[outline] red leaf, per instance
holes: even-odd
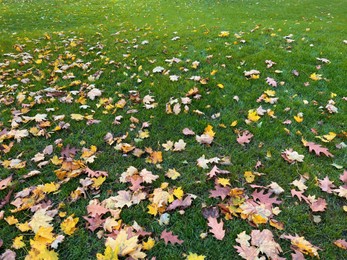
[[[87,216],[83,216],[84,219],[88,222],[87,224],[87,228],[93,232],[98,228],[102,226],[102,224],[106,221],[102,219],[101,220],[101,215],[97,214],[96,214],[94,218],[88,218]]]
[[[301,191],[303,192],[299,191],[296,191],[295,189],[292,189],[291,192],[292,197],[297,196],[300,202],[301,200],[302,202],[302,199],[307,203],[309,204],[309,201],[307,197],[302,194],[305,192]]]
[[[161,237],[160,238],[164,240],[166,245],[169,243],[174,244],[181,244],[185,241],[178,239],[178,236],[174,235],[173,234],[171,231],[167,232],[166,229],[161,233]]]
[[[310,204],[310,207],[313,212],[324,212],[326,208],[327,204],[325,199],[322,198],[318,198],[316,201]]]
[[[347,170],[344,170],[343,174],[340,175],[340,180],[345,183],[347,183]]]
[[[207,175],[209,178],[210,179],[214,177],[218,174],[220,173],[222,174],[226,174],[230,173],[230,172],[226,170],[222,170],[220,169],[215,165]]]
[[[182,209],[189,207],[192,203],[192,198],[189,194],[184,200],[181,200],[177,199],[172,202],[167,208],[167,211],[173,210],[179,207],[184,208]]]
[[[91,204],[93,205],[88,205],[87,208],[88,215],[94,218],[95,217],[97,216],[95,215],[100,215],[100,216],[108,212],[109,210],[100,205],[96,204]]]
[[[314,142],[304,142],[304,146],[308,147],[310,152],[314,151],[317,156],[320,156],[321,153],[328,157],[335,157],[327,150],[329,149],[321,146],[321,145],[313,143]]]
[[[250,142],[252,137],[253,137],[253,134],[246,130],[246,131],[243,132],[241,136],[239,133],[237,140],[238,143],[242,145],[246,144],[244,143],[248,143]]]
[[[230,188],[228,187],[222,187],[217,185],[216,187],[215,185],[215,190],[210,190],[209,193],[210,191],[210,196],[208,197],[213,198],[221,197],[222,201],[223,200],[225,199],[228,194],[229,196],[230,190]]]
[[[328,193],[332,193],[332,188],[335,188],[335,186],[332,181],[330,181],[328,176],[326,176],[323,180],[319,180],[319,186],[322,190],[323,191]]]
[[[95,171],[91,169],[88,167],[87,166],[84,170],[84,172],[88,174],[88,177],[93,178],[97,178],[101,176],[107,177],[108,175],[109,174],[105,171]]]
[[[209,217],[208,220],[208,226],[212,228],[209,231],[213,234],[215,238],[219,240],[223,240],[223,239],[225,235],[225,230],[223,230],[223,226],[224,224],[222,220],[218,223],[216,218]]]
[[[282,203],[282,201],[277,200],[277,197],[269,197],[274,193],[270,192],[269,192],[265,194],[265,190],[261,190],[258,192],[259,191],[254,191],[252,194],[253,199],[256,200],[257,200],[261,203],[267,205],[277,204],[277,205]]]
[[[276,83],[275,79],[268,77],[267,76],[266,81],[270,86],[277,87],[277,81]]]

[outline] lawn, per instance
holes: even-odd
[[[347,95],[345,77],[347,73],[347,5],[337,0],[245,1],[179,1],[91,0],[79,1],[65,0],[37,1],[0,0],[0,259],[278,259],[347,259]]]

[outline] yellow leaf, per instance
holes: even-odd
[[[230,186],[231,184],[230,185],[230,180],[226,178],[218,178],[217,181],[217,183],[222,185],[224,187],[228,186],[226,185]]]
[[[102,176],[97,177],[99,178],[92,178],[93,182],[92,187],[96,189],[99,189],[100,187],[106,179],[106,177]]]
[[[272,97],[276,95],[276,91],[272,90],[268,90],[264,91],[265,95],[266,93],[267,95]]]
[[[109,246],[107,246],[104,252],[104,255],[103,255],[99,253],[97,253],[96,258],[97,256],[97,260],[118,260],[118,255],[119,247],[115,247],[117,248],[114,250]]]
[[[179,177],[180,177],[181,174],[180,173],[175,170],[177,169],[169,169],[165,176],[166,176],[171,179],[174,180],[175,180]]]
[[[156,204],[151,204],[147,206],[148,210],[148,213],[155,216],[158,214],[158,208]]]
[[[72,214],[62,222],[60,226],[62,230],[65,234],[70,235],[70,236],[77,230],[76,225],[78,223],[79,219],[78,217],[74,218],[73,217],[74,215]]]
[[[236,121],[235,119],[230,125],[231,127],[235,127],[238,123],[237,119]]]
[[[320,74],[313,73],[310,75],[310,79],[311,79],[315,81],[321,80],[322,79],[322,75]]]
[[[17,236],[13,241],[12,247],[15,249],[19,249],[24,247],[25,245],[25,243],[21,240],[23,240],[23,236]]]
[[[38,209],[32,217],[30,222],[28,223],[31,228],[34,231],[35,235],[38,231],[40,227],[51,227],[51,226],[50,222],[54,219],[46,214],[46,209]]]
[[[254,224],[258,225],[259,224],[263,224],[267,223],[267,221],[268,219],[258,214],[253,214],[252,217],[252,222],[253,220]]]
[[[178,199],[182,199],[182,198],[184,194],[184,193],[181,187],[177,187],[179,188],[174,189],[173,193]]]
[[[213,126],[209,125],[204,129],[204,134],[206,134],[212,137],[216,136],[215,135],[215,132],[213,130]]]
[[[145,250],[149,250],[153,248],[155,244],[155,240],[150,237],[149,237],[146,243],[144,240],[142,243],[143,247],[141,247]]]
[[[260,75],[258,74],[253,74],[249,77],[252,79],[259,79]]]
[[[303,121],[303,117],[299,115],[295,116],[294,117],[295,121],[299,123],[301,123]]]
[[[248,119],[253,122],[257,122],[260,118],[260,117],[257,113],[257,111],[252,109],[253,110],[249,110],[248,113]]]
[[[332,132],[328,132],[330,133],[322,136],[316,136],[316,138],[317,138],[324,142],[329,142],[333,140],[336,136],[336,133]]]
[[[218,85],[217,83],[217,88],[218,86],[221,90],[222,89],[224,88],[224,85],[219,83]]]
[[[53,242],[55,240],[54,235],[52,232],[53,231],[53,227],[49,226],[50,227],[45,227],[41,226],[38,230],[34,238],[35,241],[42,244],[49,244]]]
[[[18,223],[18,219],[17,219],[12,215],[10,216],[9,216],[5,218],[4,218],[6,222],[10,225],[13,225]]]
[[[84,119],[84,116],[80,114],[73,114],[75,113],[71,114],[71,119],[78,121],[80,121]]]
[[[28,222],[24,222],[26,223],[17,223],[16,226],[21,232],[25,232],[31,230],[30,226],[29,226]]]
[[[247,171],[244,173],[244,177],[247,183],[252,183],[254,181],[255,177],[255,176],[251,171]]]
[[[346,213],[347,211],[347,206],[343,206],[343,209]]]
[[[218,70],[214,70],[209,74],[213,76],[214,75],[218,72]]]
[[[58,190],[60,186],[58,183],[50,182],[52,183],[47,183],[43,186],[42,191],[46,193],[50,193],[54,192]]]
[[[34,62],[37,64],[41,64],[42,63],[42,59],[38,59]]]
[[[229,31],[221,31],[218,35],[218,36],[223,38],[224,37],[228,37],[230,35]]]
[[[205,256],[201,255],[197,255],[196,253],[192,253],[190,251],[188,257],[187,255],[187,260],[204,260],[205,258]]]

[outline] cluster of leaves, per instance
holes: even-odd
[[[203,181],[214,187],[201,196],[211,205],[202,204],[202,215],[206,220],[206,232],[199,235],[203,240],[210,232],[216,240],[223,240],[228,231],[225,227],[227,222],[237,219],[244,221],[254,228],[249,235],[244,231],[235,235],[236,250],[243,259],[283,259],[282,248],[275,240],[276,236],[290,241],[294,259],[304,259],[304,255],[319,257],[318,247],[313,245],[303,236],[285,234],[287,223],[277,220],[281,215],[281,206],[286,199],[285,193],[307,204],[313,213],[324,212],[328,206],[326,198],[303,194],[307,189],[305,182],[311,178],[308,174],[302,174],[299,179],[289,184],[296,188],[285,191],[277,182],[262,183],[266,163],[256,158],[255,171],[244,169],[242,174],[231,172],[232,159],[227,155],[204,155],[218,144],[218,134],[228,127],[222,123],[217,126],[213,121],[221,117],[221,111],[210,115],[198,105],[212,93],[218,93],[228,87],[228,82],[219,83],[216,69],[206,73],[201,67],[214,61],[213,54],[200,61],[190,58],[185,59],[170,57],[160,61],[152,60],[143,65],[127,51],[118,61],[109,57],[102,43],[91,44],[84,39],[76,36],[66,36],[62,31],[51,35],[47,34],[37,41],[42,47],[30,48],[35,40],[15,44],[13,53],[5,53],[0,65],[0,101],[8,118],[0,118],[0,163],[4,172],[0,176],[0,190],[4,192],[0,202],[0,221],[22,232],[14,238],[11,246],[2,253],[1,259],[15,259],[17,250],[26,248],[26,259],[58,259],[57,249],[67,236],[73,236],[78,228],[85,228],[96,237],[105,241],[105,252],[96,254],[97,259],[117,259],[122,256],[131,259],[144,259],[156,243],[164,242],[167,246],[180,246],[186,242],[170,230],[170,217],[174,214],[183,214],[194,205],[198,205],[197,195],[185,192],[183,187],[175,183],[185,174],[165,164],[165,157],[186,156],[190,147],[198,147],[199,154],[190,154],[196,171],[205,172]],[[270,120],[289,126],[304,124],[304,114],[288,106],[281,112],[276,106],[283,94],[280,90],[288,84],[281,78],[280,61],[264,60],[264,70],[250,68],[239,74],[245,82],[262,81],[266,87],[254,101],[255,105],[242,112],[241,118],[230,123],[230,139],[245,152],[258,137],[255,129],[262,127],[263,121]],[[291,147],[286,147],[277,159],[286,161],[290,166],[305,162],[305,157],[312,153],[321,161],[335,157],[324,145],[339,140],[334,149],[345,149],[346,133],[342,128],[338,134],[332,132],[320,135],[316,129],[310,130],[321,143],[307,142],[299,130],[295,133],[302,138],[302,145],[298,139],[294,149],[302,149],[305,154],[300,154]],[[203,128],[175,125],[176,133],[168,133],[170,140],[157,140],[155,136],[158,130],[152,126],[157,124],[160,117],[204,117],[206,122]],[[187,90],[165,100],[155,96],[155,92],[128,87],[129,78],[140,85],[151,84],[154,78],[166,84],[187,84]],[[144,205],[150,218],[165,228],[160,233],[150,232],[136,222],[127,224],[122,217],[123,209]],[[112,177],[108,169],[95,170],[100,155],[107,149],[120,158],[131,158],[139,166],[127,165],[123,171]],[[317,179],[317,186],[325,193],[335,195],[345,203],[347,196],[347,173],[344,169],[338,189],[328,175],[323,179]],[[69,143],[66,133],[74,135],[75,127],[82,124],[86,129],[100,125],[99,143],[85,146],[85,141]],[[316,113],[331,117],[340,112],[335,100],[336,96],[332,93],[326,105],[316,109]],[[126,78],[118,84],[117,93],[102,83],[103,76],[116,72]],[[147,39],[140,42],[117,38],[116,42],[126,49],[142,49],[151,48]],[[84,215],[66,214],[65,207],[81,200],[89,200]],[[26,142],[45,142],[49,140],[49,144],[42,149],[28,152],[23,150],[22,144]],[[66,196],[62,202],[58,200],[59,194],[67,184],[75,181],[80,184]],[[304,79],[306,86],[317,81],[327,80],[320,74],[313,72]],[[247,44],[244,31],[235,35],[234,45]],[[231,37],[228,31],[215,32],[215,38],[225,40]],[[317,58],[317,70],[331,62],[325,58]],[[205,259],[204,255],[188,252],[187,259]],[[344,239],[334,241],[336,246],[346,250],[347,243]],[[33,185],[30,180],[39,183],[42,175],[47,175],[51,181]],[[114,182],[123,187],[103,193]],[[292,44],[292,36],[284,36],[285,43]],[[301,73],[293,68],[292,77],[300,77]],[[242,102],[242,97],[234,96],[232,100],[237,103]],[[152,110],[156,111],[156,116],[145,116]],[[286,134],[293,136],[289,129],[283,128]],[[319,224],[320,216],[315,214],[315,221]],[[233,177],[237,174],[241,176],[237,182]],[[19,216],[20,212],[26,212],[25,217]],[[259,30],[258,25],[249,34]],[[177,41],[181,37],[175,36],[172,40]],[[271,226],[280,236],[274,235]],[[273,157],[269,151],[265,157]],[[103,124],[112,128],[101,128]],[[334,164],[338,169],[344,167]],[[338,101],[346,101],[345,97]]]

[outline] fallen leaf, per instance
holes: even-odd
[[[208,220],[208,225],[211,229],[209,230],[214,236],[217,240],[223,240],[223,239],[225,235],[225,230],[223,228],[224,224],[222,220],[218,223],[217,218],[209,217]]]
[[[163,239],[166,245],[169,243],[173,244],[177,244],[176,243],[181,245],[184,241],[179,239],[178,236],[174,235],[173,234],[171,231],[166,231],[166,228],[161,234],[160,239]]]

